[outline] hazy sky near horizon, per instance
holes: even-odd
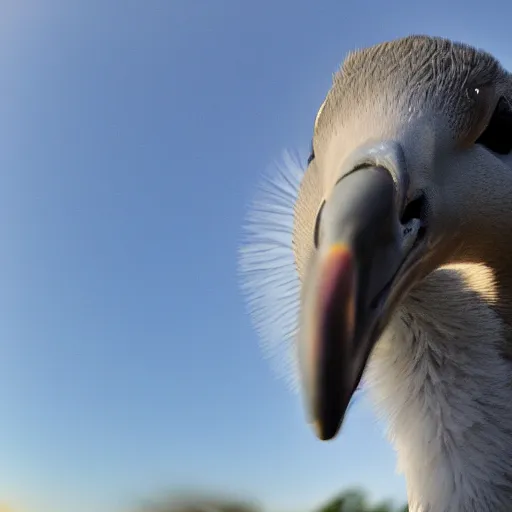
[[[190,486],[235,492],[257,498],[273,510],[305,510],[348,485],[361,484],[377,498],[406,499],[403,478],[395,474],[395,457],[365,399],[353,406],[342,435],[330,444],[317,441],[305,421],[300,401],[271,372],[261,353],[237,286],[236,259],[243,217],[262,172],[288,148],[308,149],[315,114],[330,84],[331,76],[349,50],[413,33],[445,36],[488,49],[510,69],[512,3],[501,1],[361,1],[114,0],[3,0],[0,7],[0,274],[0,499],[22,512],[125,512],[141,499],[163,495],[170,489]]]

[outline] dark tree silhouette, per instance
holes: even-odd
[[[353,489],[344,492],[331,500],[325,505],[318,509],[316,512],[408,512],[408,505],[397,508],[390,502],[386,501],[373,506],[369,504],[366,494],[363,490],[357,489]]]

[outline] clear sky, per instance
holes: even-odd
[[[232,491],[258,498],[271,509],[305,510],[352,483],[366,486],[375,497],[405,498],[404,481],[394,473],[394,456],[364,399],[352,408],[342,435],[332,443],[319,443],[304,420],[301,403],[271,371],[261,353],[238,289],[236,263],[242,220],[262,171],[286,148],[308,148],[314,117],[339,63],[348,50],[416,32],[456,38],[491,50],[510,68],[512,4],[507,1],[431,1],[427,3],[323,0],[144,0],[3,0],[0,5],[0,360],[0,498],[23,512],[124,512],[139,501],[185,485]]]

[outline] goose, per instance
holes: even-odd
[[[333,439],[339,432],[355,392],[363,382],[379,415],[385,421],[388,437],[396,452],[399,471],[404,474],[410,512],[511,512],[512,506],[512,77],[491,54],[468,45],[436,37],[413,35],[349,53],[334,77],[314,122],[311,152],[302,171],[291,157],[277,172],[270,173],[248,213],[246,237],[240,253],[241,281],[253,322],[271,356],[287,355],[284,373],[300,388],[308,418],[319,440]]]

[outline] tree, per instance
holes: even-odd
[[[194,495],[175,496],[161,500],[157,502],[147,503],[141,507],[140,512],[260,512],[259,508],[247,501],[237,500],[233,498],[225,496],[220,497],[214,496],[208,496],[203,493]]]
[[[396,509],[391,502],[382,502],[376,505],[370,505],[365,492],[359,489],[353,489],[344,492],[331,500],[324,506],[317,510],[317,512],[408,512],[408,506],[403,507]]]
[[[238,500],[225,496],[207,496],[202,493],[194,493],[187,496],[174,496],[158,502],[148,503],[140,509],[140,512],[263,512],[258,506],[248,501]],[[365,492],[360,489],[350,489],[338,495],[314,512],[408,512],[408,505],[397,508],[390,502],[382,502],[375,505],[370,504]]]

